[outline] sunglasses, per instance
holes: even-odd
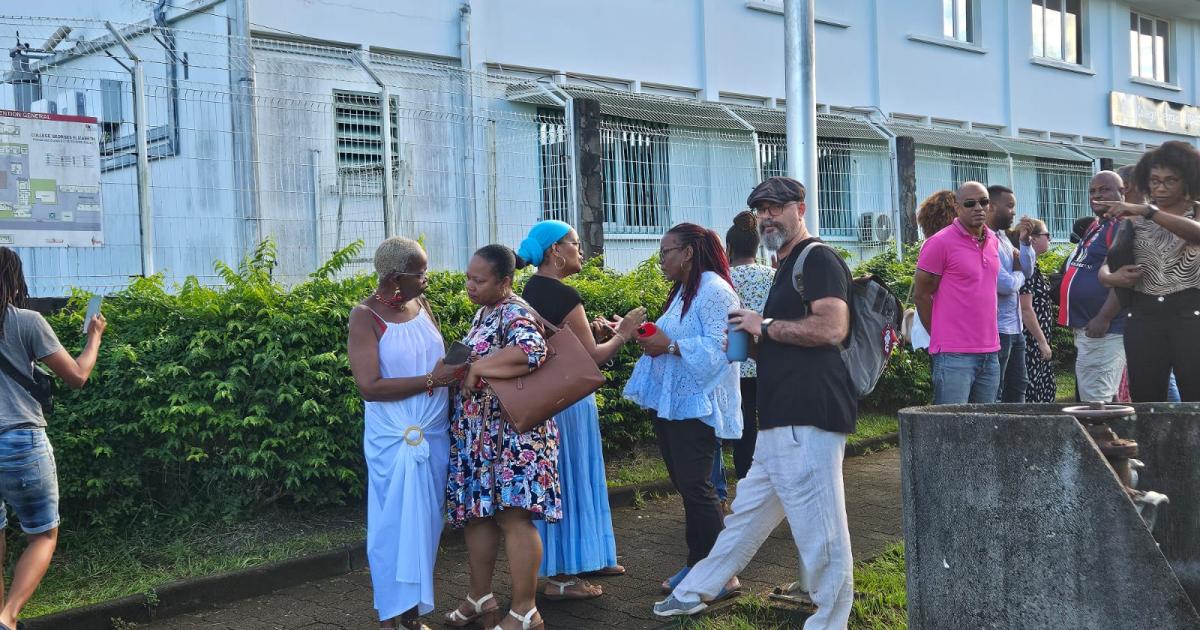
[[[982,198],[977,200],[973,199],[968,199],[961,202],[964,208],[968,208],[969,209],[973,208],[977,205],[981,207],[987,207],[990,202],[990,198]]]

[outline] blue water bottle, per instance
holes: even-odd
[[[749,333],[743,330],[735,330],[735,324],[729,324],[727,330],[727,349],[726,347],[727,359],[731,362],[738,362],[748,360],[751,338]]]

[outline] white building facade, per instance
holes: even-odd
[[[301,279],[337,248],[362,239],[368,252],[388,231],[422,238],[436,268],[462,268],[474,249],[491,241],[516,245],[531,224],[546,217],[578,221],[577,160],[570,110],[579,98],[600,102],[606,262],[627,269],[656,252],[662,231],[687,220],[724,232],[755,182],[785,170],[783,22],[781,3],[746,0],[475,1],[177,0],[159,2],[59,2],[42,17],[0,17],[0,37],[39,44],[60,26],[72,27],[67,39],[44,54],[27,54],[23,73],[0,91],[0,107],[95,116],[105,132],[101,148],[105,243],[97,248],[21,250],[35,295],[61,295],[74,286],[111,292],[142,272],[137,177],[149,179],[154,269],[175,283],[192,274],[204,282],[220,282],[213,261],[236,262],[265,237],[275,239],[281,279]],[[1063,240],[1075,218],[1087,215],[1086,180],[1101,164],[1133,164],[1143,151],[1173,138],[1195,143],[1200,135],[1200,0],[817,0],[818,198],[822,236],[863,257],[892,249],[899,217],[894,137],[915,138],[918,199],[970,179],[1007,185],[1017,192],[1019,213],[1042,217]],[[106,18],[129,41],[145,72],[149,169],[140,175],[134,156],[135,104],[128,57],[101,20]]]

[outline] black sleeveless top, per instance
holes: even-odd
[[[522,292],[522,298],[540,314],[543,318],[556,326],[560,327],[567,315],[577,306],[584,302],[577,290],[556,279],[535,275],[529,278]]]
[[[787,344],[761,337],[757,355],[758,371],[757,383],[758,419],[760,429],[794,426],[812,426],[828,431],[849,434],[855,431],[858,399],[853,390],[849,374],[836,346],[806,347]],[[781,262],[764,309],[764,317],[782,320],[798,320],[808,316],[810,303],[826,297],[837,297],[849,303],[850,273],[837,252],[827,247],[819,247],[809,252],[802,271],[805,296],[796,292],[792,281],[795,264],[803,248],[815,239],[809,239],[796,245],[788,257]]]

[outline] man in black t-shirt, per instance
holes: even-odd
[[[697,564],[667,599],[654,606],[658,616],[692,615],[720,596],[725,584],[745,567],[767,537],[786,516],[800,554],[800,588],[808,592],[818,611],[805,622],[805,629],[846,628],[853,599],[852,559],[842,476],[842,461],[847,434],[854,432],[858,401],[838,349],[850,331],[849,295],[851,279],[848,267],[836,252],[809,234],[805,226],[805,188],[796,179],[772,177],[755,188],[746,203],[758,213],[764,244],[778,252],[779,269],[762,314],[743,309],[731,312],[729,322],[757,337],[759,435],[748,476],[739,483],[731,514],[708,557]],[[803,268],[796,268],[805,248]]]

